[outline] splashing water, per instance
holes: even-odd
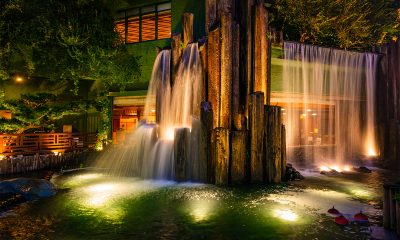
[[[288,94],[284,104],[286,108],[283,116],[287,129],[288,152],[290,157],[296,155],[297,160],[301,165],[322,164],[343,166],[348,161],[358,157],[376,155],[378,151],[375,142],[374,116],[375,112],[374,99],[376,71],[378,59],[377,54],[352,52],[303,44],[285,42],[285,61],[283,73],[283,92]]]
[[[164,50],[159,53],[155,61],[146,99],[144,115],[146,119],[139,126],[130,136],[128,136],[124,145],[114,146],[103,153],[96,162],[96,167],[108,169],[113,175],[132,176],[137,176],[145,178],[164,179],[174,179],[175,170],[174,155],[174,139],[175,129],[180,128],[188,128],[191,130],[190,139],[190,156],[196,156],[197,147],[196,140],[200,131],[197,130],[201,99],[202,85],[202,74],[200,58],[197,43],[187,45],[184,51],[182,57],[176,76],[173,83],[171,82],[170,67],[171,57],[170,50]],[[189,179],[198,180],[202,174],[196,163],[196,157],[192,157],[186,165]],[[157,108],[156,115],[157,124],[150,120],[149,116],[154,112]]]

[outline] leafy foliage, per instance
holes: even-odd
[[[399,6],[396,5],[394,0],[277,0],[273,10],[274,14],[272,23],[275,27],[280,28],[284,31],[285,39],[290,40],[332,47],[337,47],[345,49],[353,49],[358,50],[367,49],[374,45],[386,42],[396,35],[400,34],[400,24],[396,10]]]
[[[99,0],[2,0],[0,4],[0,80],[9,79],[14,72],[21,72],[27,75],[45,77],[57,82],[62,81],[71,81],[76,85],[73,90],[76,94],[79,79],[86,79],[101,80],[105,87],[116,86],[123,89],[127,84],[135,83],[140,74],[140,66],[137,58],[127,51],[125,45],[120,42],[117,34],[114,30],[114,21],[113,17],[115,1]]]
[[[36,94],[23,94],[20,99],[5,100],[4,98],[0,98],[0,109],[8,109],[12,111],[14,117],[10,120],[2,119],[0,121],[0,133],[20,133],[29,129],[35,129],[39,128],[42,130],[53,130],[56,122],[65,116],[76,115],[80,115],[92,105],[89,101],[84,101],[80,100],[63,102],[58,100],[56,95],[46,93],[40,93]]]

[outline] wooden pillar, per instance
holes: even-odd
[[[193,23],[194,17],[193,13],[184,13],[183,16],[182,29],[183,27],[183,43],[185,47],[190,43],[193,43],[194,39],[193,32]]]
[[[263,0],[261,2],[255,5],[254,26],[254,47],[253,51],[254,63],[254,76],[253,91],[255,92],[259,91],[264,92],[264,104],[267,104],[268,94],[269,89],[267,89],[267,70],[268,66],[267,59],[267,50],[268,46],[267,31],[267,12]]]
[[[240,106],[240,72],[239,68],[240,64],[240,29],[239,24],[234,24],[233,31],[232,57],[232,125],[235,130],[242,130],[247,128],[242,125],[242,118]]]
[[[281,161],[282,165],[281,172],[281,179],[283,182],[286,178],[286,167],[287,161],[286,144],[286,132],[285,125],[282,124],[281,129]]]
[[[207,174],[206,179],[205,179],[207,183],[213,183],[215,178],[214,175],[214,169],[212,161],[211,152],[212,154],[211,136],[213,117],[212,107],[210,102],[202,102],[201,105],[200,119],[201,123],[200,142],[200,147],[199,154],[201,164],[206,164]]]
[[[214,27],[217,21],[217,0],[207,0],[205,1],[206,7],[205,6],[206,13],[206,34]]]
[[[220,28],[217,28],[209,32],[208,37],[207,47],[208,57],[208,68],[207,66],[208,72],[208,101],[211,103],[213,111],[213,129],[219,126],[220,113],[221,99],[221,51]]]
[[[176,75],[178,71],[179,64],[182,56],[182,49],[181,44],[182,46],[181,34],[173,34],[171,40],[171,63],[172,61],[171,68],[171,86],[173,86],[173,84],[175,81]]]
[[[264,134],[265,134],[266,158],[266,181],[271,182],[277,183],[281,182],[282,176],[281,145],[282,147],[281,131],[282,127],[281,118],[281,107],[275,106],[266,106],[265,109],[264,119],[265,123]]]
[[[221,128],[217,128],[212,131],[214,132],[213,137],[215,138],[214,143],[214,148],[215,148],[214,152],[215,176],[215,184],[219,185],[223,185],[228,184],[229,180],[228,176],[230,151],[229,129]]]
[[[230,183],[236,184],[240,183],[244,183],[246,180],[246,170],[248,166],[246,166],[247,159],[247,155],[248,131],[231,131],[231,154],[230,177]]]
[[[219,127],[231,129],[231,122],[232,90],[232,63],[233,65],[232,56],[232,21],[230,13],[222,12],[221,15],[221,95],[220,118],[220,122]]]
[[[201,100],[202,101],[207,101],[207,94],[208,84],[207,77],[208,79],[207,60],[207,46],[206,42],[203,42],[199,47],[199,52],[201,61],[202,69],[202,77],[203,75],[202,81]]]
[[[183,181],[187,180],[187,176],[186,167],[189,157],[189,150],[190,132],[189,128],[177,128],[179,129],[175,129],[174,140],[174,152],[175,174],[175,180],[178,181]]]
[[[240,47],[241,45],[240,54],[240,85],[241,93],[240,91],[241,99],[241,104],[244,108],[244,115],[248,120],[248,112],[249,114],[248,105],[249,95],[253,92],[252,69],[252,53],[253,55],[252,46],[253,42],[252,29],[252,14],[253,0],[244,0],[240,2],[240,8],[242,9],[242,13],[240,16]]]
[[[251,182],[263,182],[263,174],[265,170],[264,147],[263,141],[264,133],[264,93],[260,92],[256,92],[249,95],[249,120],[250,140],[249,138],[250,146],[250,175]]]
[[[223,13],[229,13],[232,21],[233,11],[233,0],[218,0],[217,3],[217,19],[220,19],[222,17]]]

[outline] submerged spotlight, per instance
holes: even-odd
[[[293,211],[289,210],[277,210],[279,209],[275,210],[275,216],[280,218],[284,220],[291,221],[292,221],[292,222],[297,220],[298,216]]]

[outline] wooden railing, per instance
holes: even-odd
[[[60,153],[70,151],[77,150],[85,148],[90,147],[95,143],[96,139],[96,133],[81,134],[73,133],[40,133],[36,134],[0,134],[0,153],[4,156],[29,155],[39,153]]]

